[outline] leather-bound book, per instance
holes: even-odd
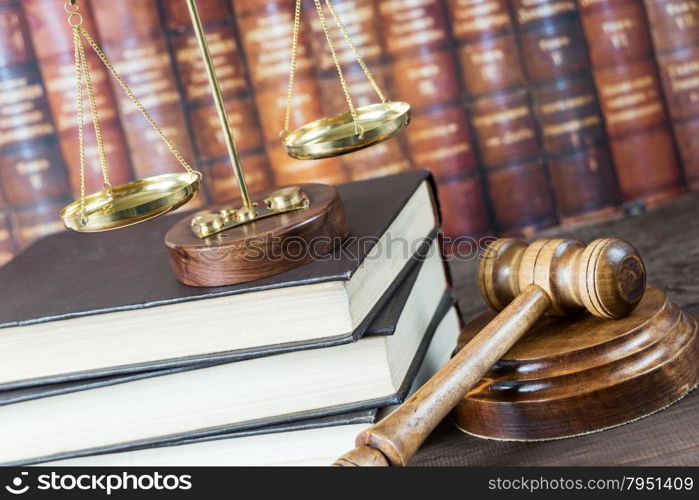
[[[465,240],[461,237],[478,238],[489,235],[489,230],[482,225],[479,220],[475,220],[468,214],[481,213],[487,206],[487,201],[485,197],[485,190],[480,177],[463,177],[441,182],[437,186],[442,214],[444,235],[446,236],[444,243],[444,249],[451,254],[458,252],[463,241],[468,245],[469,239]]]
[[[452,30],[457,46],[456,50],[461,70],[461,76],[468,99],[481,161],[486,171],[486,183],[497,229],[504,234],[529,233],[556,224],[555,209],[530,96],[526,88],[526,80],[515,33],[515,27],[507,0],[495,0],[487,3],[470,0],[447,0]]]
[[[435,373],[436,368],[448,360],[460,328],[450,291],[446,290],[445,272],[438,253],[433,252],[424,263],[415,264],[360,339],[347,345],[310,349],[230,363],[202,364],[192,369],[174,369],[70,382],[0,393],[0,411],[6,424],[0,431],[4,446],[0,450],[0,463],[17,465],[84,456],[86,461],[101,460],[95,454],[118,451],[137,453],[138,449],[205,441],[215,438],[274,432],[275,451],[269,450],[267,460],[276,465],[291,458],[280,452],[279,445],[285,434],[304,422],[308,430],[318,418],[334,419],[349,412],[400,404],[412,388]],[[310,438],[290,454],[298,460],[308,452],[308,447],[317,448]],[[127,394],[122,411],[114,412],[112,400],[124,400],[120,394]],[[30,428],[35,439],[30,441],[39,444],[27,449],[25,432]],[[62,419],[46,419],[47,406],[61,414]],[[179,450],[171,448],[160,451],[177,457]],[[258,459],[247,456],[246,464],[259,463]],[[355,436],[348,436],[347,447]]]
[[[512,0],[526,75],[531,85],[535,113],[550,174],[560,221],[565,223],[611,215],[618,210],[620,199],[611,155],[595,89],[578,9],[575,3],[569,0],[542,0],[535,2],[524,0]]]
[[[431,179],[426,171],[419,170],[337,186],[352,229],[352,237],[328,259],[322,259],[266,279],[228,287],[206,288],[184,286],[174,279],[162,237],[180,216],[174,215],[124,229],[96,234],[88,238],[73,232],[51,235],[31,247],[0,270],[0,375],[0,390],[121,374],[199,365],[208,362],[227,362],[319,347],[352,343],[363,334],[419,256],[427,255],[441,272],[440,252],[428,252],[441,221]],[[33,227],[42,222],[38,217],[31,221],[18,221],[21,227]],[[430,300],[439,298],[438,286],[431,286]],[[55,207],[48,207],[54,221],[59,222]],[[133,247],[142,249],[134,259]],[[108,293],[94,293],[108,286]],[[39,272],[37,266],[45,266],[45,272]]]
[[[3,184],[7,200],[10,205],[17,208],[23,207],[49,199],[63,199],[69,196],[69,189],[60,151],[54,141],[44,144],[28,141],[21,141],[0,153],[0,180]]]
[[[27,0],[22,2],[38,64],[46,87],[48,101],[53,117],[60,146],[67,165],[73,196],[77,197],[80,193],[80,166],[73,35],[63,3],[50,0]],[[86,47],[99,113],[99,122],[110,170],[110,180],[113,185],[125,183],[132,179],[131,165],[125,139],[118,116],[115,100],[109,80],[111,76],[91,49]],[[101,190],[104,182],[87,97],[84,103],[85,156],[86,166],[85,175],[86,189],[89,194]],[[94,35],[96,30],[90,7],[86,1],[79,5],[85,28]]]
[[[441,0],[426,0],[419,2],[386,1],[377,3],[384,45],[390,61],[390,67],[395,89],[394,98],[410,103],[412,107],[412,121],[405,134],[411,159],[415,168],[429,168],[437,180],[445,216],[445,231],[448,237],[487,234],[491,228],[487,205],[482,202],[482,195],[473,195],[482,189],[482,179],[470,124],[462,100],[462,90],[452,46],[452,42],[447,15]],[[467,198],[473,201],[464,203]]]
[[[295,419],[272,425],[257,421],[254,426],[246,425],[219,431],[214,434],[197,432],[189,433],[178,439],[168,438],[154,441],[147,447],[133,448],[133,444],[120,446],[120,452],[93,456],[94,450],[84,457],[59,462],[60,465],[117,465],[144,466],[165,465],[210,466],[257,465],[296,465],[327,466],[354,443],[357,435],[369,425],[378,421],[420,387],[449,360],[460,330],[456,309],[446,312],[439,310],[429,325],[398,390],[391,398],[393,404],[380,410],[375,408],[351,413],[336,414],[336,408],[323,411],[329,415],[316,418]],[[412,284],[412,277],[408,277],[365,335],[398,337],[416,307],[407,308],[407,302],[418,295],[425,284],[419,279]],[[404,291],[412,285],[411,293],[406,300]],[[397,318],[402,323],[401,327],[394,326]],[[315,354],[328,354],[322,350]],[[371,402],[375,405],[383,403]]]
[[[654,59],[643,0],[578,0],[594,75],[623,201],[637,203],[652,204],[676,195],[684,190],[671,130]]]
[[[694,0],[671,1],[667,0],[644,0],[650,23],[650,27],[655,49],[656,58],[667,104],[672,121],[687,184],[691,189],[699,189],[699,115],[699,1]]]
[[[278,137],[284,126],[293,34],[295,2],[286,0],[232,0],[237,25],[245,52],[247,66],[255,92],[255,98],[271,168],[277,184],[289,184],[314,181],[334,184],[347,180],[348,176],[341,160],[337,158],[314,161],[300,161],[287,156]],[[311,36],[310,11],[304,11],[300,32],[294,94],[290,124],[290,130],[322,117],[326,114],[323,105],[316,63],[312,55]]]
[[[186,110],[193,134],[198,163],[205,175],[204,180],[213,201],[217,202],[237,195],[234,172],[230,165],[227,150],[218,116],[211,93],[208,79],[187,7],[185,3],[160,0],[166,21],[169,46],[176,64],[177,73],[183,92]],[[255,192],[268,188],[272,185],[271,173],[266,162],[260,159],[265,147],[239,41],[232,21],[232,9],[229,0],[208,0],[197,4],[212,55],[236,145],[244,168],[249,190]]]
[[[29,36],[29,30],[19,1],[1,1],[0,6],[0,103],[0,181],[2,185],[6,206],[17,224],[16,231],[18,245],[25,246],[37,238],[60,229],[60,222],[57,215],[61,205],[68,201],[70,190],[64,162],[56,140],[55,128],[49,107],[45,88],[35,58]],[[58,207],[50,214],[34,205]],[[47,216],[53,221],[59,224],[48,223]]]
[[[189,131],[181,103],[181,97],[175,78],[172,61],[163,36],[163,28],[156,2],[137,0],[122,0],[115,2],[92,0],[91,5],[97,28],[98,41],[123,80],[128,84],[162,130],[193,168],[197,167],[194,156]],[[132,103],[115,80],[110,79],[128,144],[135,176],[139,178],[174,172],[184,172],[183,168],[165,143]]]
[[[378,19],[377,2],[370,0],[335,0],[333,6],[350,34],[360,54],[370,69],[377,83],[389,100],[394,96],[393,87],[386,61],[386,55],[382,43]],[[355,180],[392,174],[411,169],[411,163],[404,145],[404,136],[400,135],[393,139],[363,150],[344,156],[342,160],[351,178]],[[310,4],[304,13],[310,19],[313,32],[312,43],[313,52],[318,63],[321,90],[326,113],[333,114],[348,111],[348,105],[340,84],[338,75],[315,5]],[[356,107],[364,106],[381,102],[373,87],[362,70],[339,28],[335,24],[328,10],[324,9],[338,58],[342,67],[350,94]]]

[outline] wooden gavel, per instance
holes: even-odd
[[[479,285],[481,294],[488,305],[501,312],[420,389],[387,417],[357,436],[356,447],[335,462],[337,466],[405,466],[430,433],[503,355],[545,314],[561,315],[584,308],[597,317],[612,319],[624,317],[634,309],[644,294],[646,279],[645,266],[636,249],[627,242],[617,239],[599,239],[586,246],[581,241],[562,239],[539,240],[529,245],[519,240],[501,239],[490,245],[479,264]]]

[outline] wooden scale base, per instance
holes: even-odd
[[[346,220],[342,201],[336,189],[330,186],[319,184],[300,184],[300,188],[308,196],[308,207],[245,223],[201,239],[191,229],[192,220],[197,214],[183,219],[170,229],[165,238],[171,264],[178,280],[185,284],[193,286],[218,286],[238,284],[274,275],[295,268],[329,252],[349,235],[350,230]],[[240,207],[243,201],[238,199],[207,208],[207,212],[216,212],[233,206]],[[262,205],[262,201],[267,195],[263,194],[253,198],[254,203]]]
[[[512,348],[459,403],[451,414],[456,424],[462,431],[482,437],[501,440],[544,440],[575,436],[617,426],[652,414],[680,399],[697,385],[699,376],[699,341],[697,337],[697,321],[668,300],[664,292],[649,286],[639,306],[627,317],[613,321],[597,318],[588,313],[559,318],[544,317]],[[489,311],[472,321],[463,331],[459,340],[460,349],[497,314]]]

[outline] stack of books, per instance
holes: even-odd
[[[432,179],[427,172],[417,171],[338,186],[353,235],[329,257],[273,277],[241,285],[200,289],[179,284],[170,270],[163,235],[179,216],[168,217],[120,231],[95,235],[61,233],[38,241],[0,271],[0,422],[0,464],[201,465],[328,464],[352,446],[356,434],[379,418],[384,408],[400,402],[448,359],[460,327],[451,294],[448,275],[436,238],[440,221]]]

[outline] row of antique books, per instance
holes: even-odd
[[[699,127],[699,0],[332,0],[377,80],[391,98],[410,102],[414,118],[404,136],[349,156],[314,162],[293,160],[285,155],[278,138],[284,119],[294,10],[293,0],[202,0],[198,1],[251,189],[305,181],[336,183],[420,168],[430,169],[437,179],[448,236],[526,233],[548,226],[614,214],[625,206],[636,208],[661,201],[699,184],[699,147],[692,137]],[[60,229],[56,211],[78,193],[79,177],[73,70],[73,41],[61,0],[0,0],[0,34],[0,259],[4,261],[38,236]],[[219,201],[237,194],[185,4],[178,0],[81,0],[79,5],[87,29],[95,34],[120,73],[192,164],[205,174],[206,193],[199,201]],[[114,183],[181,168],[94,57],[89,56]],[[305,1],[291,127],[346,109],[347,105],[312,1]],[[360,105],[378,100],[336,28],[332,33],[355,102]],[[88,191],[102,186],[95,147],[88,154]]]
[[[328,465],[353,447],[356,435],[418,387],[449,359],[460,329],[445,261],[436,237],[440,222],[433,179],[424,170],[339,185],[339,190],[354,237],[329,256],[272,277],[240,285],[211,288],[187,287],[174,280],[162,236],[182,215],[173,215],[142,225],[90,237],[68,232],[47,236],[0,269],[0,405],[0,464],[53,463],[57,465]]]

